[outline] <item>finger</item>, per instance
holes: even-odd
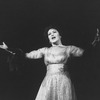
[[[97,27],[97,33],[99,33],[99,29]]]
[[[3,44],[5,44],[4,41]]]

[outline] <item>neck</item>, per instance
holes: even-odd
[[[62,45],[61,41],[56,41],[58,42],[52,43],[52,46],[62,46]]]

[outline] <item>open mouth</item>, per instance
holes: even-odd
[[[55,39],[57,37],[52,37],[52,39]]]

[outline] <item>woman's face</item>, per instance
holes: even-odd
[[[58,31],[57,30],[52,28],[53,29],[49,29],[48,34],[48,38],[50,42],[50,43],[54,43],[58,41],[61,37]]]

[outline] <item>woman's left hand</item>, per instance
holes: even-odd
[[[97,32],[93,42],[92,43],[93,46],[95,46],[98,41],[99,43],[100,39],[99,30],[97,27]]]
[[[99,29],[97,27],[97,33],[95,39],[95,40],[99,42],[100,40]]]

